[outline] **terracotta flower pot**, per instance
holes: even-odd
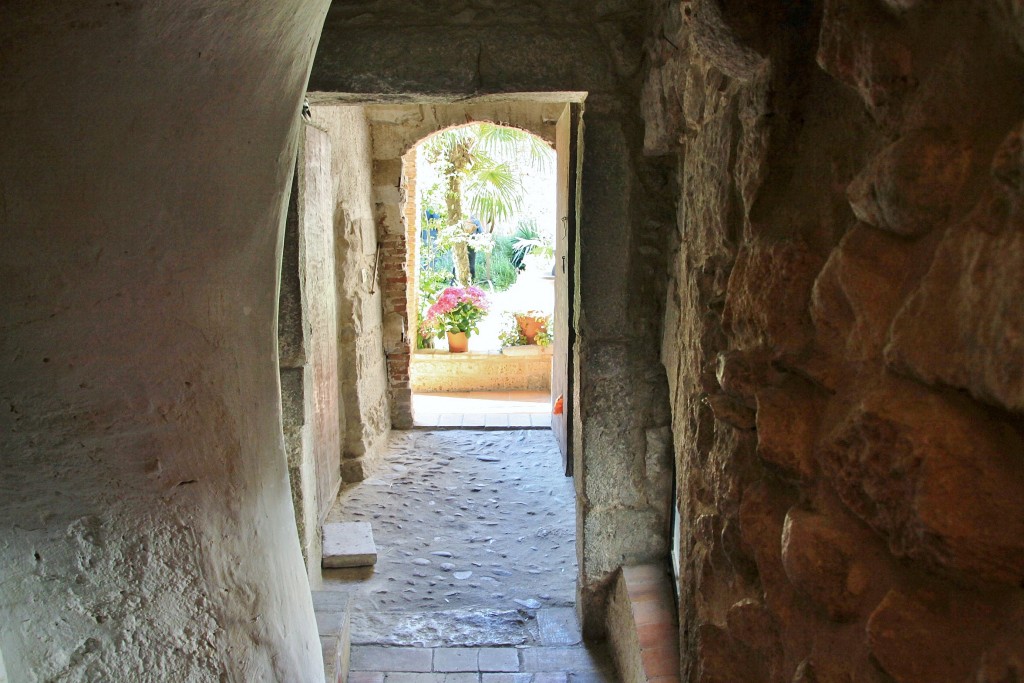
[[[468,336],[466,333],[462,332],[457,333],[447,332],[447,338],[450,353],[459,353],[466,352],[468,348]]]
[[[528,316],[516,315],[515,317],[520,329],[528,344],[535,344],[535,338],[538,332],[542,330],[544,326],[544,320]]]

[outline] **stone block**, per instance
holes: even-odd
[[[859,550],[855,540],[825,516],[794,508],[787,514],[782,539],[782,559],[787,576],[801,592],[823,608],[834,621],[847,621],[857,616],[871,578],[868,568],[858,560]]]
[[[748,598],[739,601],[731,606],[726,615],[726,620],[728,631],[731,636],[767,658],[778,654],[780,644],[777,624],[773,615],[762,602]]]
[[[912,253],[904,241],[862,224],[850,229],[831,253],[814,284],[811,299],[811,314],[815,330],[815,351],[822,361],[808,370],[815,380],[834,391],[850,372],[857,372],[864,364],[877,363],[881,357],[889,325],[905,299],[905,279],[912,276]]]
[[[725,630],[710,624],[705,624],[698,630],[696,653],[698,674],[697,679],[703,683],[734,683],[740,681],[768,681],[768,674],[764,662],[748,647],[731,637]]]
[[[745,563],[747,556],[756,562],[759,578],[763,583],[774,585],[788,582],[782,566],[781,549],[781,540],[785,516],[792,503],[774,487],[762,482],[748,487],[744,490],[739,510],[739,531],[740,541],[735,549],[741,562]]]
[[[722,319],[724,328],[732,334],[735,347],[742,349],[766,348],[774,357],[795,353],[802,349],[810,338],[810,321],[808,306],[813,282],[822,265],[820,259],[811,252],[805,244],[798,242],[785,242],[779,243],[753,242],[746,245],[739,254],[729,279]],[[785,306],[777,305],[782,301],[786,302]]]
[[[1019,458],[1024,446],[1016,429],[983,411],[965,399],[935,394],[908,382],[888,381],[866,391],[824,440],[818,454],[823,473],[846,505],[885,538],[892,553],[899,557],[909,557],[961,581],[1018,585],[1024,578],[1024,469]]]
[[[434,659],[433,663],[434,671],[441,672],[477,672],[478,648],[435,648],[434,653]]]
[[[479,648],[478,653],[478,670],[482,672],[519,672],[519,664],[518,649],[510,647],[494,647],[492,648]]]
[[[770,357],[766,354],[756,351],[746,351],[728,350],[719,354],[715,362],[715,376],[723,391],[742,400],[752,408],[756,406],[756,393],[758,388],[771,383],[777,379],[778,373],[770,366]]]
[[[981,651],[998,628],[1001,614],[965,596],[941,596],[933,591],[905,592],[894,590],[888,593],[870,616],[867,626],[868,645],[875,660],[897,683],[957,683],[972,679]]]
[[[614,508],[591,511],[584,519],[581,540],[586,546],[581,576],[584,580],[591,581],[625,564],[642,564],[663,557],[667,552],[667,540],[664,528],[665,522],[661,516],[651,511]]]
[[[323,526],[323,568],[336,568],[370,566],[377,562],[377,552],[373,537],[371,524],[367,522],[348,522],[346,523],[328,523]]]
[[[310,76],[309,90],[348,93],[466,93],[475,91],[476,69],[480,36],[470,31],[461,31],[445,40],[437,40],[437,28],[408,26],[402,28],[402,40],[396,40],[393,27],[361,26],[357,32],[345,25],[337,25],[328,19],[323,30],[322,45],[317,53],[316,65]]]
[[[1024,192],[1024,138],[1024,122],[1016,126],[1007,136],[996,151],[991,166],[991,172],[993,176],[1005,189],[1018,194]]]
[[[886,358],[893,368],[929,383],[942,383],[965,389],[978,398],[1011,411],[1024,411],[1024,277],[1024,218],[1008,207],[1004,199],[998,197],[982,202],[965,223],[947,231],[935,252],[931,267],[892,324]]]
[[[943,227],[966,182],[973,156],[971,147],[956,139],[949,130],[924,129],[909,132],[877,155],[847,189],[847,197],[856,216],[861,220],[878,228],[906,236],[918,236]]]
[[[547,646],[565,646],[578,645],[582,640],[582,636],[574,608],[549,608],[538,610],[537,619],[541,644]]]
[[[905,43],[897,20],[877,2],[851,2],[847,0],[827,0],[822,20],[817,57],[818,64],[827,72],[845,84],[855,89],[874,118],[883,125],[894,128],[900,119],[905,102],[916,86],[912,51]]]
[[[705,397],[705,401],[712,411],[716,419],[741,430],[754,430],[756,423],[756,415],[754,410],[730,396],[723,394],[713,394]]]
[[[432,671],[433,650],[428,648],[371,646],[353,646],[351,652],[351,671],[418,672],[428,672]]]
[[[757,432],[757,453],[760,458],[777,466],[787,473],[803,480],[810,480],[815,476],[814,447],[822,404],[802,382],[792,380],[780,388],[764,388],[757,392],[756,428]]]

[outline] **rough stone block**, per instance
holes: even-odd
[[[831,522],[827,517],[794,508],[787,515],[782,538],[782,556],[786,574],[798,589],[822,607],[833,620],[846,621],[858,615],[871,578],[868,568],[858,560],[858,548],[855,540]]]
[[[1015,428],[988,415],[966,400],[934,394],[909,383],[892,380],[868,390],[824,441],[818,458],[823,472],[846,505],[887,539],[890,550],[898,556],[914,558],[937,570],[967,582],[992,582],[1019,585],[1024,577],[1024,469],[1019,458],[1024,446]]]
[[[898,683],[958,683],[971,679],[982,649],[998,627],[1000,614],[963,596],[940,596],[930,591],[907,593],[894,590],[889,592],[871,615],[867,625],[868,644],[872,655],[882,668]]]
[[[336,568],[369,566],[375,564],[377,559],[377,551],[373,538],[371,524],[367,522],[350,522],[346,523],[331,523],[323,525],[323,568]]]
[[[886,358],[894,368],[929,383],[942,383],[966,389],[975,397],[1013,411],[1024,411],[1024,277],[1024,219],[1008,209],[1003,199],[998,198],[982,203],[965,224],[948,230],[938,247],[929,271],[893,322]]]
[[[876,156],[846,190],[852,209],[859,219],[876,227],[906,236],[918,236],[943,226],[965,183],[971,166],[972,150],[945,130],[925,129],[910,132]]]
[[[904,102],[917,85],[911,51],[905,43],[896,19],[876,2],[850,2],[846,0],[829,0],[826,4],[821,29],[817,59],[818,63],[825,71],[856,90],[874,118],[885,126],[895,126],[901,116]]]
[[[775,244],[757,242],[748,244],[739,254],[729,279],[722,326],[733,334],[735,347],[742,349],[766,348],[775,356],[798,352],[810,338],[810,319],[807,308],[814,279],[821,267],[820,259],[809,251],[807,246],[798,242],[787,242]],[[777,305],[784,300],[787,306]]]
[[[740,601],[731,606],[726,615],[726,621],[729,633],[732,637],[758,653],[767,661],[774,661],[781,653],[778,628],[774,615],[760,601],[748,598]]]
[[[911,253],[904,241],[864,225],[857,225],[846,233],[831,254],[814,284],[811,300],[811,314],[816,332],[815,349],[822,362],[808,371],[820,384],[835,390],[851,370],[856,374],[865,363],[877,363],[881,357],[889,325],[905,299],[904,280],[911,275]]]
[[[697,680],[707,683],[734,683],[738,681],[767,681],[768,675],[764,662],[748,647],[731,637],[725,630],[710,624],[706,624],[700,627],[697,638],[697,649],[696,653],[698,674]]]
[[[991,166],[991,172],[994,178],[1006,189],[1019,194],[1024,192],[1024,123],[1020,123],[1009,133],[995,153]]]
[[[822,406],[810,391],[799,382],[792,381],[779,388],[765,388],[757,393],[756,427],[757,431],[757,454],[761,458],[804,480],[811,480],[815,476],[814,447],[820,413]]]
[[[389,93],[393,92],[420,93],[475,92],[477,58],[479,51],[479,36],[469,31],[461,31],[446,40],[437,41],[437,30],[432,27],[403,27],[402,40],[396,40],[393,27],[361,26],[357,32],[346,26],[338,27],[328,21],[323,28],[325,36],[338,31],[344,31],[344,39],[325,40],[317,53],[316,66],[310,77],[309,90],[351,93]]]

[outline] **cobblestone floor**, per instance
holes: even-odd
[[[558,448],[549,430],[513,430],[505,431],[394,431],[384,463],[363,482],[344,487],[327,521],[370,521],[379,557],[373,569],[324,570],[324,590],[345,590],[353,596],[351,683],[523,683],[614,682],[605,653],[583,647],[575,616],[575,507],[572,480],[563,476]]]

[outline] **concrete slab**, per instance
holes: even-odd
[[[339,568],[369,566],[377,562],[377,552],[373,537],[372,528],[370,522],[343,522],[341,523],[328,523],[323,526],[323,556],[322,567],[327,568]]]

